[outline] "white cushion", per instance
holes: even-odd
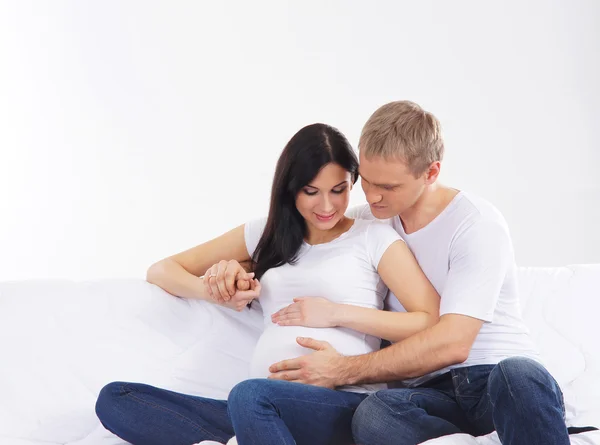
[[[157,287],[140,280],[105,280],[94,282],[44,281],[0,283],[0,337],[3,360],[0,373],[0,445],[31,445],[44,442],[74,445],[122,445],[126,443],[107,432],[99,423],[94,412],[94,404],[98,393],[104,384],[117,380],[138,381],[186,393],[224,399],[235,384],[247,377],[247,365],[255,342],[261,330],[262,318],[258,310],[248,310],[238,313],[203,302],[175,298]],[[600,309],[600,265],[558,268],[524,268],[519,271],[524,316],[549,368],[565,390],[569,424],[600,426],[600,357],[594,340],[600,336],[600,324],[597,320]],[[428,442],[437,445],[458,445],[498,443],[494,436],[476,439],[463,435],[455,435]],[[599,432],[571,436],[573,444],[600,444]]]

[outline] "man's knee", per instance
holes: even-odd
[[[520,357],[511,357],[500,362],[490,373],[488,385],[489,393],[493,400],[497,397],[505,394],[511,397],[521,397],[529,398],[533,396],[533,393],[548,392],[558,394],[560,391],[557,384],[554,379],[546,369],[539,363],[531,359]]]
[[[354,440],[358,443],[363,444],[378,443],[378,437],[383,433],[389,429],[390,425],[394,424],[397,428],[402,421],[401,415],[403,411],[411,408],[411,403],[409,397],[404,397],[401,391],[395,391],[393,392],[389,391],[379,391],[369,396],[363,401],[359,405],[353,417],[352,424],[352,429]]]

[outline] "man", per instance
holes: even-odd
[[[298,340],[300,344],[315,350],[313,354],[272,365],[272,379],[293,378],[304,383],[331,388],[362,383],[401,382],[401,387],[379,391],[367,397],[359,406],[353,418],[354,440],[361,445],[413,445],[437,437],[462,432],[481,436],[496,429],[503,445],[569,445],[561,390],[555,380],[540,363],[520,314],[515,265],[511,239],[505,220],[491,204],[470,194],[443,186],[437,182],[444,150],[440,124],[434,116],[414,103],[402,101],[385,104],[373,114],[365,125],[359,142],[361,179],[368,205],[352,211],[354,217],[388,220],[410,247],[423,270],[441,296],[440,321],[434,326],[403,341],[368,355],[349,357],[340,356],[329,344],[313,339]],[[388,299],[389,310],[404,310],[393,296]]]

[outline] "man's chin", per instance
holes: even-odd
[[[372,213],[375,218],[380,219],[388,219],[396,215],[396,214],[393,210],[386,206],[382,207],[370,206],[371,213]]]

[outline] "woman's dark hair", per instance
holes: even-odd
[[[337,164],[351,173],[352,183],[356,182],[358,175],[358,161],[355,153],[345,136],[338,130],[328,125],[317,123],[305,127],[298,131],[287,144],[278,160],[272,186],[269,214],[265,228],[253,255],[255,277],[259,280],[267,270],[281,266],[288,263],[292,264],[296,261],[298,252],[307,233],[306,223],[296,207],[296,199],[299,192],[315,178],[323,167],[330,163]]]

